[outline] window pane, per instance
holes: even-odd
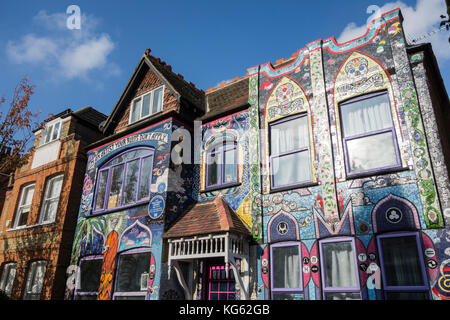
[[[150,252],[145,253],[125,254],[120,255],[119,262],[119,266],[117,284],[117,292],[134,292],[141,291],[141,276],[145,273],[149,273],[150,261]]]
[[[311,173],[310,164],[309,151],[303,151],[284,156],[277,157],[273,158],[272,165],[273,183],[274,187],[277,187],[289,185],[301,182],[311,181]]]
[[[117,166],[112,168],[111,176],[110,189],[107,208],[114,208],[120,205],[120,200],[121,192],[122,188],[123,178],[124,165],[119,165]]]
[[[146,95],[143,97],[142,114],[141,112],[142,117],[149,115],[150,111],[150,107],[151,93]]]
[[[425,282],[422,276],[421,264],[418,255],[417,241],[415,236],[406,236],[404,237],[381,238],[381,243],[384,266],[384,274],[387,286],[424,286]]]
[[[78,291],[87,292],[97,292],[100,284],[100,278],[103,259],[90,259],[88,260],[83,260],[80,266],[80,288],[78,288]]]
[[[324,269],[325,283],[325,288],[340,287],[357,287],[355,264],[352,242],[335,242],[333,243],[322,243]]]
[[[127,163],[126,174],[124,189],[124,198],[122,202],[122,205],[133,203],[136,201],[137,187],[139,173],[139,169],[140,159],[138,159]]]
[[[31,263],[27,279],[26,288],[24,296],[24,300],[39,300],[41,292],[45,273],[46,263],[45,261],[39,261]]]
[[[23,189],[23,196],[21,205],[29,205],[32,203],[32,199],[34,194],[34,185],[32,186],[28,186]]]
[[[163,87],[156,89],[153,94],[154,96],[153,102],[153,106],[152,113],[160,112],[162,109],[163,91]]]
[[[222,166],[221,165],[222,161],[221,156],[222,158],[222,154],[221,152],[216,150],[216,152],[214,152],[208,153],[207,160],[207,186],[213,186],[219,184],[221,179],[221,170]]]
[[[0,282],[0,290],[2,290],[6,295],[10,297],[11,295],[16,272],[16,263],[8,263],[3,266],[2,274]]]
[[[137,99],[133,101],[133,104],[131,110],[131,114],[130,123],[132,123],[138,120],[139,120],[140,116],[140,111],[141,99]]]
[[[105,196],[107,185],[108,174],[108,170],[103,170],[105,171],[100,171],[98,180],[98,184],[97,191],[95,208],[96,210],[101,209],[104,207]]]
[[[235,182],[237,181],[237,151],[235,146],[233,149],[225,151],[225,162],[224,183]]]
[[[300,300],[299,294],[295,293],[273,293],[273,300]]]
[[[143,296],[117,296],[113,299],[116,300],[145,300],[145,295],[141,295]]]
[[[47,127],[45,135],[45,143],[48,143],[49,142],[52,135],[53,125],[51,125]]]
[[[379,134],[347,141],[348,159],[351,172],[355,172],[372,169],[392,166],[397,164],[397,160],[394,142],[393,139],[392,132],[387,132],[385,133]]]
[[[287,247],[275,247],[272,252],[273,256],[273,288],[300,288],[300,276],[299,253],[298,246],[289,246]]]
[[[53,133],[52,137],[52,141],[53,140],[57,139],[59,136],[60,126],[60,122],[59,122],[54,125]]]
[[[142,159],[141,171],[140,173],[141,177],[140,178],[139,195],[138,200],[142,200],[149,197],[149,193],[151,181],[151,174],[153,158],[154,157],[150,156]]]
[[[22,226],[26,225],[30,208],[31,207],[27,206],[19,209],[18,216],[18,220],[16,226]]]
[[[387,94],[380,95],[370,98],[357,101],[350,104],[343,105],[341,108],[342,120],[344,132],[344,136],[348,137],[355,135],[392,127],[391,110],[390,112],[389,102]]]
[[[76,295],[75,298],[75,300],[95,300],[97,299],[97,295]]]
[[[148,149],[137,149],[122,154],[118,156],[106,164],[109,166],[117,164],[140,157],[147,155],[152,153],[152,151]]]
[[[309,147],[309,140],[307,116],[297,118],[271,126],[271,154],[275,155],[302,148]]]
[[[326,293],[325,298],[326,296],[326,300],[361,300],[360,293]]]

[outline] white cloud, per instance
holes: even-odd
[[[444,0],[417,0],[415,7],[407,5],[401,1],[389,2],[380,7],[373,5],[368,7],[366,13],[370,14],[365,24],[360,26],[353,22],[349,23],[336,40],[341,43],[359,37],[365,33],[370,22],[381,14],[387,12],[396,8],[400,8],[404,18],[403,25],[406,37],[410,45],[412,40],[420,37],[430,32],[439,28],[439,24],[441,20],[440,15],[446,13],[446,6]],[[438,59],[450,59],[450,50],[448,42],[448,33],[444,32],[438,32],[429,37],[423,39],[417,42],[431,42],[434,52]]]
[[[55,80],[80,78],[88,80],[92,71],[99,70],[105,71],[112,76],[121,73],[117,65],[108,61],[109,57],[115,46],[109,35],[105,33],[100,33],[96,31],[99,21],[95,16],[81,14],[81,30],[69,30],[66,25],[66,20],[68,16],[64,13],[57,13],[49,14],[44,9],[31,19],[35,29],[40,31],[24,35],[19,41],[8,41],[6,48],[7,55],[12,62],[19,64],[28,64],[43,68]],[[115,72],[108,72],[109,67]]]

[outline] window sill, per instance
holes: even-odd
[[[239,182],[235,183],[233,183],[221,185],[205,188],[202,190],[200,191],[203,193],[216,191],[230,188],[239,186],[242,184]]]
[[[95,211],[92,210],[89,216],[97,216],[123,210],[127,210],[132,208],[147,204],[150,202],[150,197],[146,199],[145,200],[128,205],[124,206],[107,209]]]
[[[160,110],[160,111],[153,113],[150,114],[137,120],[133,122],[129,122],[128,125],[129,126],[137,124],[146,120],[156,115],[158,115],[162,113],[163,111],[164,110]]]
[[[41,227],[53,225],[55,224],[55,221],[51,222],[41,223],[38,224],[22,226],[11,228],[6,230],[6,232],[13,232],[20,231],[37,228],[37,227]]]
[[[397,172],[408,171],[412,170],[408,167],[404,167],[400,166],[390,167],[392,168],[386,168],[376,169],[368,171],[353,173],[347,173],[346,171],[346,180],[353,179],[357,179],[372,176],[376,176]]]
[[[287,191],[301,188],[305,188],[317,186],[320,184],[316,182],[308,181],[310,182],[301,183],[293,185],[284,186],[280,187],[275,187],[271,186],[269,193],[274,193],[283,191]]]

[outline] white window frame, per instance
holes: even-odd
[[[41,146],[50,143],[59,139],[61,134],[62,128],[62,120],[58,120],[58,121],[47,123],[41,134],[40,142],[39,146]],[[59,125],[57,130],[58,130],[57,134],[55,138],[53,138],[55,128],[57,124]],[[51,137],[47,140],[47,139],[48,137]]]
[[[27,226],[27,224],[22,225],[18,226],[18,223],[24,211],[24,209],[27,209],[29,214],[31,209],[31,205],[33,200],[35,187],[35,183],[32,183],[25,186],[23,186],[20,194],[18,206],[16,213],[14,224],[14,228],[22,228]],[[24,204],[22,203],[24,199],[25,191],[30,189],[33,188],[33,193],[31,197],[31,202],[28,204]]]
[[[164,91],[165,87],[166,86],[162,85],[133,99],[130,106],[129,119],[128,123],[131,124],[139,121],[150,116],[158,113],[162,111],[163,107],[164,95]],[[162,88],[161,105],[161,109],[156,111],[154,114],[152,111],[154,96],[154,92]],[[142,114],[142,105],[144,97],[150,95],[149,110],[149,114],[144,116]],[[133,108],[134,105],[136,100],[140,100],[139,110],[139,114],[136,120],[132,122]]]
[[[9,297],[11,297],[13,287],[16,273],[17,263],[13,262],[8,262],[3,265],[2,270],[0,281],[0,290],[1,290]]]
[[[39,221],[39,224],[45,224],[54,222],[56,217],[56,214],[58,210],[58,206],[60,195],[61,193],[64,180],[64,176],[63,174],[59,174],[47,180],[45,189],[44,196],[42,203]],[[48,197],[49,189],[52,184],[59,179],[61,180],[61,184],[60,189],[56,197],[50,198]],[[56,210],[55,214],[49,219],[45,220],[44,217],[49,213],[46,213],[46,211],[49,206],[47,205],[52,202],[56,202],[57,203]]]
[[[39,300],[42,292],[43,284],[45,277],[47,261],[43,260],[38,260],[30,263],[29,271],[28,272],[24,295],[23,296],[23,300]],[[37,279],[37,274],[38,268],[43,268],[42,274],[42,279]],[[33,291],[33,287],[37,284],[37,290]],[[39,293],[39,299],[31,299],[36,297]],[[36,284],[36,279],[38,281]]]

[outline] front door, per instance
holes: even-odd
[[[208,264],[207,267],[207,275],[206,273],[207,283],[206,281],[207,286],[206,299],[209,300],[236,300],[236,291],[235,280],[233,272],[231,266],[229,267],[228,278],[226,275],[225,269],[225,265],[219,264]]]

